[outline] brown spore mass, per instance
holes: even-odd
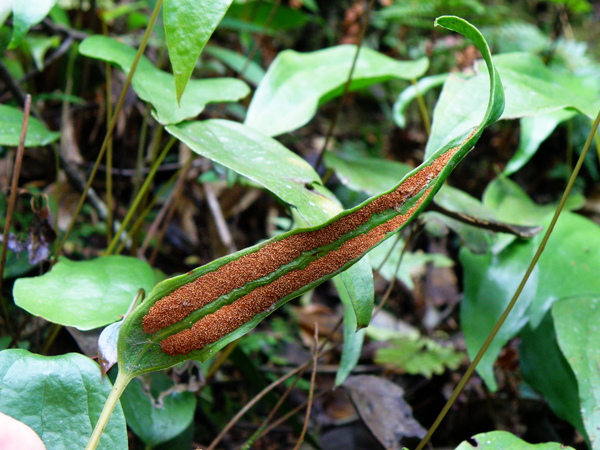
[[[195,280],[179,288],[155,303],[143,319],[143,330],[150,334],[182,320],[194,311],[235,289],[243,286],[249,282],[265,276],[297,258],[301,253],[335,242],[342,235],[367,222],[371,216],[402,205],[406,200],[420,191],[441,172],[459,147],[455,147],[443,154],[429,165],[407,179],[395,190],[374,200],[363,207],[319,229],[296,234],[266,245],[257,251],[230,262],[213,272],[206,273]],[[318,279],[341,268],[347,262],[360,256],[383,239],[389,233],[396,230],[408,220],[428,195],[424,195],[407,213],[397,216],[385,223],[374,228],[367,233],[348,240],[337,249],[329,252],[303,269],[293,270],[265,286],[261,286],[195,323],[192,328],[180,332],[162,341],[160,346],[166,354],[173,355],[186,354],[195,349],[199,349],[233,331],[259,313],[265,311],[285,296]]]

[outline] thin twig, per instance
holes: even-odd
[[[319,323],[315,322],[315,330],[314,337],[315,343],[313,355],[313,369],[311,374],[310,389],[309,387],[308,405],[306,411],[305,418],[302,430],[299,438],[293,450],[299,450],[301,445],[304,440],[308,427],[313,401],[315,383],[316,377],[318,357],[317,358],[318,342],[318,324]]]
[[[315,170],[318,170],[322,162],[325,152],[332,137],[335,126],[340,115],[349,91],[358,58],[370,19],[370,13],[374,6],[375,0],[370,0],[364,19],[363,25],[361,29],[356,50],[344,88],[342,95],[337,104],[337,106],[327,131],[326,137],[315,164]],[[324,176],[323,182],[326,181]]]
[[[5,267],[10,227],[15,207],[18,191],[18,185],[23,159],[27,130],[31,107],[31,95],[26,94],[25,99],[23,119],[19,142],[16,152],[10,193],[7,208],[5,223],[3,232],[2,249],[0,256],[0,296],[5,322],[9,332],[12,336],[13,331],[4,297],[2,293],[3,281],[3,276]]]
[[[211,183],[204,183],[203,187],[206,195],[207,204],[215,222],[220,240],[229,252],[233,253],[237,250],[231,234],[228,227],[218,200],[210,184]]]
[[[255,404],[267,394],[286,380],[309,367],[313,361],[312,359],[294,369],[273,382],[266,387],[244,406],[228,423],[221,431],[206,450],[214,450],[216,446],[245,413],[251,409]],[[334,348],[324,349],[322,346],[320,350],[317,354],[318,359]]]
[[[96,174],[99,165],[103,158],[111,138],[115,129],[118,117],[124,103],[126,95],[139,62],[148,42],[152,30],[162,6],[163,0],[157,0],[156,4],[143,37],[140,45],[125,82],[112,119],[109,125],[102,145],[95,163],[74,213],[71,221],[63,237],[58,246],[58,250],[52,262],[56,262],[71,232],[80,213]]]
[[[306,400],[295,408],[290,411],[279,419],[271,424],[269,427],[264,430],[263,435],[270,433],[274,429],[286,421],[301,410],[308,405],[309,401]],[[328,389],[319,393],[314,396],[313,401],[321,397],[330,392]]]
[[[427,208],[428,211],[436,212],[463,223],[479,228],[494,232],[509,233],[524,239],[533,237],[541,231],[543,227],[535,226],[521,226],[484,218],[473,216],[462,212],[449,210],[434,201],[429,204]]]
[[[458,383],[452,394],[425,436],[415,450],[422,450],[438,427],[457,398],[462,391],[475,369],[501,328],[516,303],[536,264],[544,250],[547,242],[551,235],[562,210],[570,194],[589,149],[595,133],[600,123],[600,111],[594,122],[585,144],[558,206],[550,223],[532,260],[523,277],[521,282],[511,300],[496,323],[477,354]]]
[[[149,228],[145,238],[137,253],[139,257],[143,257],[152,238],[158,235],[158,230],[162,222],[168,223],[168,217],[172,216],[171,210],[173,212],[177,203],[176,199],[182,194],[188,172],[191,167],[191,163],[189,160],[184,169],[181,173],[169,196],[166,200]]]

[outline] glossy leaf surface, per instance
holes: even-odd
[[[326,101],[341,95],[350,71],[352,61],[356,50],[356,46],[345,45],[308,53],[299,53],[292,50],[286,50],[278,54],[259,85],[248,110],[245,124],[270,136],[276,136],[297,129],[309,122],[316,112],[318,106]],[[363,46],[360,52],[354,72],[350,89],[355,90],[394,78],[411,79],[421,76],[428,68],[428,62],[426,58],[411,62],[400,62]]]
[[[469,442],[465,441],[458,446],[455,450],[494,450],[498,449],[509,450],[572,450],[572,448],[555,442],[547,443],[531,444],[506,431],[493,431],[491,432],[478,434],[472,437]],[[473,446],[472,442],[476,443]]]
[[[174,77],[176,97],[179,103],[198,59],[205,45],[225,14],[232,0],[164,0],[163,18],[165,26],[165,35]]]
[[[232,78],[215,78],[190,81],[178,104],[174,83],[174,76],[157,68],[143,55],[138,64],[132,83],[133,88],[140,98],[152,104],[154,117],[163,125],[173,124],[195,117],[202,112],[207,103],[236,101],[248,95],[250,89],[243,81]],[[79,47],[80,54],[116,64],[128,75],[137,50],[108,37],[95,35],[85,39]]]
[[[600,304],[600,296],[586,296],[578,298],[570,298],[555,303],[552,307],[552,315],[555,325],[557,338],[559,345],[574,373],[578,384],[581,409],[581,413],[591,446],[594,450],[600,446]]]
[[[555,301],[580,295],[600,294],[600,280],[596,275],[600,270],[600,227],[587,219],[568,212],[561,216],[551,237],[519,300],[479,365],[477,370],[491,390],[497,389],[493,373],[493,365],[502,347],[526,325],[530,323],[533,328],[538,326]],[[469,355],[473,357],[479,349],[515,291],[542,238],[543,232],[528,241],[516,240],[496,254],[491,251],[483,255],[475,255],[463,248],[460,257],[464,270],[465,295],[461,305],[461,321]],[[547,217],[543,223],[545,227],[551,217]]]
[[[16,108],[6,105],[0,105],[0,145],[15,146],[19,144],[20,135],[23,122],[23,112]],[[50,131],[38,120],[33,117],[29,117],[25,146],[29,147],[46,145],[55,141],[60,138],[60,133]]]
[[[32,314],[58,324],[75,327],[81,330],[87,330],[100,327],[119,320],[127,310],[139,289],[150,290],[154,284],[153,272],[148,264],[136,258],[121,256],[106,256],[89,261],[73,261],[63,258],[47,273],[39,277],[21,278],[15,282],[13,293],[16,304]]]
[[[192,392],[179,392],[172,381],[163,373],[154,373],[146,377],[143,382],[139,377],[131,381],[121,397],[121,404],[129,427],[149,446],[153,447],[174,438],[184,431],[193,420],[196,407],[196,398]]]
[[[0,351],[0,411],[23,422],[32,428],[42,439],[47,449],[66,449],[78,450],[84,448],[111,389],[109,381],[101,376],[99,366],[90,359],[80,354],[71,353],[65,355],[49,357],[36,355],[24,350],[13,349]],[[117,405],[101,439],[98,448],[107,450],[127,448],[127,431],[122,409]]]

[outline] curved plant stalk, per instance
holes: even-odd
[[[13,331],[12,326],[2,291],[4,272],[6,261],[9,237],[8,237],[17,197],[18,191],[18,184],[21,171],[30,112],[31,108],[31,95],[27,94],[25,98],[23,120],[20,135],[19,143],[15,157],[13,168],[13,173],[5,220],[0,257],[0,300],[3,317],[10,335],[13,336]]]
[[[436,24],[461,33],[471,39],[480,50],[488,68],[490,84],[487,110],[478,126],[447,143],[420,166],[406,175],[396,187],[334,217],[328,221],[315,227],[294,230],[257,245],[219,259],[185,274],[159,283],[147,296],[145,301],[125,319],[121,328],[117,346],[120,382],[127,382],[137,375],[166,368],[192,358],[205,361],[226,345],[249,331],[278,307],[347,269],[361,259],[367,252],[405,226],[423,210],[441,187],[453,169],[469,152],[482,134],[484,128],[498,119],[504,110],[504,93],[487,44],[477,29],[459,17],[445,16],[437,19]]]
[[[111,141],[114,130],[128,90],[131,84],[137,65],[143,54],[152,30],[162,6],[163,0],[157,0],[157,1],[144,34],[130,71],[127,77],[110,123],[100,150],[74,213],[71,221],[62,239],[59,244],[52,262],[54,264],[57,262],[65,243],[73,229],[94,179],[101,162]]]
[[[469,366],[440,413],[426,435],[419,444],[415,450],[419,450],[423,449],[441,422],[475,370],[478,364],[489,347],[515,305],[543,251],[570,194],[597,130],[600,123],[600,111],[593,124],[583,149],[571,175],[562,197],[550,223],[534,256],[524,275],[522,280],[511,300],[494,326],[478,353]]]
[[[395,188],[376,196],[355,208],[345,211],[317,227],[293,230],[258,245],[227,256],[183,275],[161,282],[149,293],[145,302],[128,317],[122,327],[119,342],[119,361],[121,369],[139,374],[168,367],[191,358],[206,360],[227,344],[246,333],[276,308],[353,265],[367,252],[407,224],[425,208],[458,162],[464,158],[479,138],[485,126],[495,121],[503,111],[504,97],[498,74],[492,64],[490,52],[482,36],[473,26],[456,17],[442,17],[436,23],[462,33],[478,45],[489,67],[490,79],[490,98],[487,110],[479,126],[448,143],[418,168],[409,173]]]
[[[147,193],[160,165],[176,141],[176,138],[171,138],[168,143],[160,154],[155,160],[144,182],[128,210],[128,212],[117,232],[108,247],[105,253],[107,255],[112,254],[121,239],[121,237],[130,221],[132,220],[142,200]]]
[[[315,170],[318,170],[322,163],[324,155],[327,150],[329,142],[333,136],[333,132],[345,101],[349,92],[350,87],[360,52],[363,43],[367,28],[370,22],[370,15],[376,1],[370,0],[366,10],[364,21],[361,28],[355,53],[350,68],[346,82],[343,88],[343,92],[339,100],[326,134],[326,136],[315,163]],[[329,169],[323,177],[323,182],[326,182],[332,172]]]
[[[92,450],[97,448],[98,444],[111,415],[119,400],[123,392],[129,383],[136,376],[123,371],[119,371],[110,394],[109,395],[91,436],[86,447],[86,450]]]

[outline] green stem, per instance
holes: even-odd
[[[118,402],[125,388],[134,377],[134,375],[120,370],[116,379],[110,394],[105,403],[104,407],[86,447],[86,450],[93,450],[97,448],[99,441]]]
[[[423,96],[419,88],[417,81],[413,79],[412,83],[416,91],[417,95],[416,94],[417,101],[427,135],[427,136],[431,136],[431,124],[425,103]]]
[[[163,0],[157,0],[156,4],[138,50],[135,57],[128,75],[125,82],[111,121],[108,126],[107,132],[100,150],[87,182],[75,211],[72,219],[58,247],[57,252],[53,260],[53,265],[57,260],[66,242],[74,227],[76,221],[82,209],[89,190],[92,184],[100,164],[104,156],[115,129],[118,117],[124,103],[126,94],[130,85],[140,59],[143,54],[150,37],[151,31],[157,18],[162,6]]]
[[[137,195],[129,209],[127,214],[120,227],[107,249],[104,255],[109,255],[114,251],[125,228],[132,219],[140,203],[144,197],[160,165],[176,141],[176,138],[171,138],[169,142],[165,147],[162,152],[154,162],[151,169]]]
[[[592,129],[585,144],[582,152],[572,173],[559,204],[540,244],[514,295],[504,311],[496,323],[479,351],[468,368],[440,413],[426,435],[415,449],[422,450],[429,440],[437,428],[464,387],[505,321],[512,310],[531,274],[544,249],[575,182],[587,154],[593,138],[600,123],[600,111],[593,124]]]

